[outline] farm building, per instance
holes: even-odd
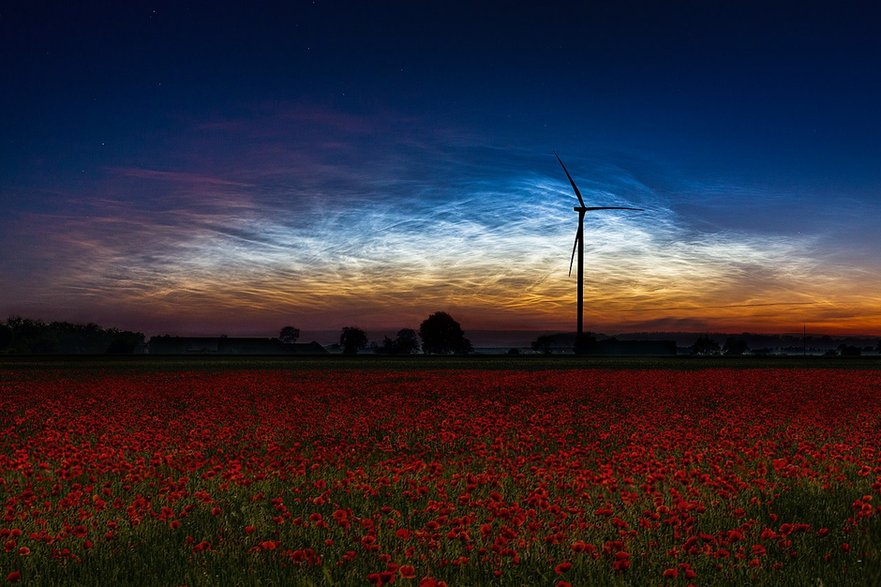
[[[283,343],[275,338],[208,337],[189,337],[153,336],[148,343],[148,353],[155,355],[321,355],[328,353],[319,343],[314,341],[309,343]]]
[[[585,343],[584,354],[599,356],[677,356],[677,346],[675,341],[633,340],[619,340],[611,338],[598,341],[590,341]]]

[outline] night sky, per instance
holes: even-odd
[[[0,9],[0,315],[99,323],[154,334],[275,334],[285,323],[316,331],[354,324],[366,329],[414,327],[432,311],[447,310],[468,329],[575,330],[575,278],[567,275],[577,220],[577,201],[553,153],[559,152],[591,206],[635,206],[645,213],[589,213],[586,226],[586,329],[609,333],[631,331],[794,332],[881,333],[881,22],[868,2],[575,2],[327,1],[278,3],[174,2],[5,2]]]

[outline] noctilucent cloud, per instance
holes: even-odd
[[[646,212],[587,214],[585,328],[594,331],[748,331],[881,332],[881,113],[881,46],[869,3],[693,2],[589,2],[513,3],[449,2],[346,2],[230,3],[212,2],[22,4],[0,9],[3,89],[0,95],[0,314],[98,323],[153,333],[275,333],[285,323],[308,329],[414,327],[432,311],[447,310],[467,329],[575,330],[575,281],[567,272],[577,221],[577,201],[553,153],[560,153],[590,206],[634,206]]]

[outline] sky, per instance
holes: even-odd
[[[590,206],[637,206],[645,211],[588,213],[585,240],[585,329],[605,333],[652,331],[770,332],[881,333],[881,40],[871,2],[633,1],[487,2],[310,1],[300,2],[5,2],[0,9],[0,315],[87,322],[153,333],[271,335],[288,323],[305,330],[414,328],[431,312],[446,310],[466,329],[574,331],[576,278],[567,274],[577,223],[577,201],[553,153],[564,160]]]

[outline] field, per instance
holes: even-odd
[[[667,585],[881,585],[881,371],[856,362],[843,369],[674,364],[580,367],[576,362],[482,364],[462,362],[435,369],[420,362],[304,364],[294,369],[273,361],[254,369],[238,363],[35,364],[25,361],[0,367],[0,489],[4,509],[0,529],[0,580],[29,584],[246,585]]]

